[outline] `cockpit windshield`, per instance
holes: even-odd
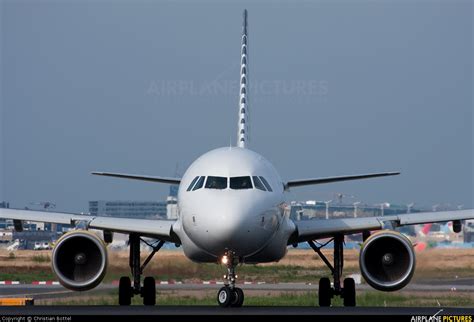
[[[257,176],[253,176],[252,178],[254,183],[255,188],[259,189],[260,190],[266,191],[266,189],[264,185],[261,181]]]
[[[239,190],[242,189],[251,189],[253,188],[250,176],[242,176],[240,177],[231,177],[230,180],[230,188]]]
[[[191,191],[191,190],[196,182],[199,178],[199,176],[196,176],[192,181],[187,189],[187,191]]]
[[[201,176],[192,190],[194,191],[199,189],[203,187],[204,182],[205,178],[205,176]]]
[[[270,193],[271,192],[273,191],[271,187],[265,178],[261,176],[258,177],[260,178],[262,182]]]
[[[186,191],[194,191],[198,190],[202,188],[223,190],[229,188],[235,190],[253,189],[253,188],[264,191],[272,192],[272,189],[269,184],[264,177],[260,176],[242,176],[227,178],[228,177],[212,176],[196,176],[192,181],[188,187]]]
[[[227,179],[226,177],[208,176],[207,179],[205,186],[205,188],[212,189],[226,189],[227,187]]]

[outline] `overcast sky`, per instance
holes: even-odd
[[[91,176],[93,170],[174,176],[177,163],[181,174],[200,153],[234,142],[236,134],[241,23],[243,8],[249,9],[249,43],[251,148],[267,157],[286,179],[400,170],[402,176],[292,189],[288,199],[328,200],[334,192],[343,192],[365,202],[415,203],[428,206],[440,203],[473,207],[473,1],[287,1],[231,2],[223,5],[221,1],[3,1],[1,5],[1,143],[0,200],[8,200],[14,208],[28,206],[30,202],[53,201],[63,211],[87,211],[88,200],[164,200],[168,190],[166,185]]]

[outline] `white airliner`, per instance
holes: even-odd
[[[411,242],[405,237],[391,228],[400,226],[433,222],[453,221],[454,232],[461,232],[461,220],[474,219],[474,210],[424,213],[363,218],[346,218],[294,221],[290,219],[284,199],[284,193],[294,187],[395,175],[400,173],[392,172],[284,181],[270,162],[257,153],[247,148],[248,78],[247,11],[244,11],[241,52],[240,93],[238,108],[237,146],[219,148],[206,153],[193,162],[181,178],[173,178],[100,172],[92,173],[98,175],[179,185],[178,199],[179,217],[175,220],[149,220],[10,209],[0,209],[0,218],[14,219],[15,229],[22,230],[22,221],[34,221],[73,225],[76,229],[63,235],[57,242],[53,250],[52,259],[53,270],[62,285],[72,290],[80,291],[92,289],[102,281],[107,269],[107,244],[113,240],[113,232],[129,234],[131,278],[122,276],[119,285],[119,305],[130,305],[133,295],[140,295],[145,305],[154,305],[156,301],[155,279],[146,276],[141,284],[142,270],[166,241],[182,246],[185,255],[194,262],[219,263],[226,265],[225,285],[218,291],[217,300],[220,306],[241,307],[244,301],[243,291],[236,286],[235,267],[240,263],[257,263],[278,261],[284,257],[288,246],[307,242],[327,265],[333,277],[333,287],[329,278],[319,279],[319,306],[330,306],[333,296],[342,296],[345,306],[354,306],[356,301],[354,279],[348,278],[341,281],[343,274],[343,244],[345,235],[363,232],[364,242],[360,254],[360,269],[367,283],[378,290],[391,291],[401,289],[411,280],[415,266],[415,256]],[[333,263],[329,262],[320,250],[324,245],[314,242],[319,238],[330,238],[334,249]],[[140,260],[140,242],[148,243],[154,249],[143,264]],[[88,229],[102,230],[103,234],[98,235]],[[155,239],[154,243],[149,242],[142,237]]]

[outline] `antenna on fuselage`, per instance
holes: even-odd
[[[248,90],[248,50],[247,46],[248,42],[247,25],[247,11],[246,8],[243,12],[243,24],[241,44],[240,78],[239,108],[239,116],[238,131],[237,140],[238,138],[237,146],[245,149],[246,143],[248,140],[248,100],[247,96]]]

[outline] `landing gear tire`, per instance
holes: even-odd
[[[355,283],[353,278],[345,278],[343,286],[344,286],[343,291],[343,300],[344,306],[349,306],[353,307],[356,306],[356,296]]]
[[[322,307],[329,307],[331,304],[331,291],[332,291],[330,282],[329,278],[321,278],[319,282],[318,298],[319,306]]]
[[[119,305],[131,305],[131,298],[135,295],[140,295],[143,299],[144,305],[156,305],[156,292],[155,279],[152,277],[146,277],[143,282],[143,286],[141,283],[141,277],[144,270],[153,257],[161,248],[166,243],[162,240],[157,240],[154,242],[148,242],[142,239],[139,234],[131,233],[129,236],[129,248],[130,252],[129,257],[129,264],[133,281],[133,286],[129,277],[121,277],[119,285]],[[153,249],[143,263],[141,265],[140,248],[140,243],[143,242]]]
[[[231,307],[242,307],[244,300],[244,294],[242,289],[238,288],[234,288],[233,293],[234,293],[234,297],[232,302],[230,304]]]
[[[223,287],[219,290],[217,295],[217,299],[219,306],[224,307],[229,307],[230,305],[234,300],[235,295],[233,291],[229,287],[225,286],[226,287]]]
[[[318,300],[321,307],[327,307],[331,305],[331,299],[335,296],[340,296],[343,300],[344,306],[356,306],[356,293],[354,280],[351,278],[346,278],[342,284],[341,281],[341,277],[343,273],[344,259],[344,234],[338,234],[324,244],[319,243],[318,247],[311,239],[308,243],[312,249],[316,252],[330,270],[333,276],[334,285],[332,288],[329,278],[321,278],[319,282]],[[321,251],[321,248],[329,244],[331,242],[333,242],[334,251],[333,266]],[[369,234],[363,233],[366,237]]]
[[[126,305],[130,305],[132,296],[131,279],[128,277],[121,277],[119,283],[119,305],[125,306]]]
[[[145,305],[152,306],[156,304],[156,288],[155,279],[152,277],[145,277],[143,285],[143,304]]]

